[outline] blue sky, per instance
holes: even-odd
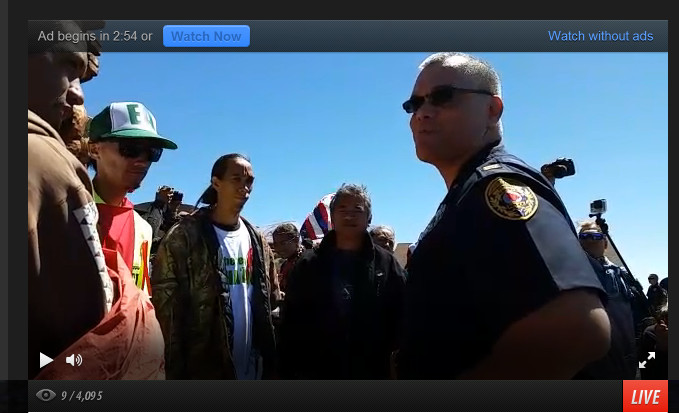
[[[177,142],[179,150],[165,152],[159,163],[153,165],[141,188],[129,196],[133,203],[151,201],[158,186],[168,184],[185,193],[185,203],[193,204],[208,184],[213,163],[221,155],[237,151],[251,157],[256,179],[252,195],[243,214],[258,226],[286,220],[302,222],[319,199],[345,182],[366,184],[373,200],[373,223],[394,226],[398,242],[414,242],[425,227],[447,191],[441,177],[433,167],[416,159],[408,117],[400,105],[410,95],[419,64],[429,53],[103,53],[99,76],[84,85],[87,111],[92,117],[112,101],[141,101],[156,115],[159,133]],[[496,67],[503,83],[505,145],[509,150],[536,167],[562,156],[575,160],[577,175],[557,181],[557,187],[574,220],[587,218],[590,201],[604,197],[609,202],[606,217],[614,240],[634,275],[646,286],[648,273],[655,272],[663,279],[668,273],[668,53],[478,53]]]

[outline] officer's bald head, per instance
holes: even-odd
[[[492,66],[484,60],[474,56],[457,52],[440,52],[427,57],[419,66],[420,72],[430,66],[437,65],[453,70],[470,82],[468,84],[476,88],[488,90],[495,95],[501,96],[501,84],[499,76]]]
[[[476,89],[488,90],[495,95],[501,97],[502,95],[501,81],[499,75],[489,62],[474,56],[468,54],[457,52],[440,52],[429,56],[419,66],[420,72],[428,67],[437,65],[448,70],[453,71],[471,88]],[[503,129],[501,120],[498,120],[496,128],[499,135],[502,136]]]
[[[457,168],[472,156],[490,143],[501,140],[502,130],[500,119],[503,109],[499,76],[489,64],[482,60],[472,56],[460,53],[436,53],[423,61],[410,97],[404,104],[404,109],[411,114],[410,126],[413,133],[418,158],[437,167],[440,171],[445,168],[453,169]]]

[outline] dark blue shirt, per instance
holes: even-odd
[[[616,265],[605,257],[597,260],[602,267],[605,277],[600,277],[600,280],[604,288],[610,297],[619,295],[630,301],[632,300],[633,296],[630,287],[626,284],[621,272],[626,271],[621,267]]]
[[[333,278],[332,297],[339,316],[343,324],[348,325],[350,321],[352,311],[352,300],[354,293],[355,278],[357,273],[359,273],[360,258],[360,252],[354,251],[338,250],[334,251],[332,272]]]
[[[506,154],[501,145],[484,151],[464,167],[441,204],[434,218],[421,236],[409,262],[408,295],[405,336],[400,371],[403,378],[420,379],[455,378],[488,356],[493,346],[510,325],[546,304],[563,291],[582,288],[598,291],[603,300],[605,294],[588,257],[581,247],[561,201],[551,185],[525,164],[526,170],[508,167],[500,158]]]

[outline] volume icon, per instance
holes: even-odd
[[[69,364],[73,366],[78,365],[76,366],[81,366],[82,364],[82,356],[79,354],[76,355],[74,354],[71,355],[66,357],[66,362]]]

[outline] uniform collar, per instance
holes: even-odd
[[[606,266],[614,266],[616,265],[605,256],[602,257],[597,260],[603,265]]]
[[[463,165],[451,186],[450,190],[457,187],[458,184],[465,181],[474,171],[478,167],[486,160],[494,154],[505,151],[501,140],[498,140],[487,145],[475,154]]]

